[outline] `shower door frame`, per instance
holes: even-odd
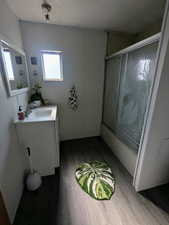
[[[117,56],[121,57],[121,61],[124,55],[126,55],[126,59],[124,71],[126,71],[127,62],[128,58],[128,53],[132,52],[143,47],[147,46],[159,41],[161,36],[161,34],[160,32],[152,36],[134,44],[117,52],[112,54],[112,55],[106,57],[105,59],[106,61],[110,60],[115,57]],[[150,88],[150,92],[147,105],[146,108],[144,120],[143,124],[141,137],[140,140],[140,144],[144,134],[145,127],[146,125],[147,117],[150,101],[152,91],[154,80],[154,75],[153,77],[153,81]],[[111,128],[111,127],[106,124],[103,117],[104,113],[103,112],[102,117],[102,122],[114,135],[114,131]],[[106,86],[106,78],[105,76],[104,90],[104,94],[103,99],[105,98]],[[142,145],[139,145],[138,151],[138,155],[141,150],[140,147]],[[120,69],[119,74],[121,73],[121,63],[120,65]],[[105,75],[106,73],[106,66],[105,68]],[[155,74],[155,69],[153,73]],[[158,50],[157,53],[158,55]],[[103,111],[104,112],[104,108]],[[121,62],[122,64],[122,61]],[[155,64],[156,66],[156,63]],[[104,103],[104,100],[103,101]],[[118,136],[117,137],[118,139]]]
[[[144,162],[144,159],[146,159],[147,145],[149,137],[149,134],[155,108],[155,104],[157,96],[163,68],[168,44],[169,42],[169,0],[166,0],[165,12],[164,14],[162,28],[160,34],[159,43],[157,52],[155,68],[154,75],[154,80],[153,85],[151,89],[151,95],[149,99],[149,103],[146,112],[141,139],[136,164],[134,176],[133,181],[133,187],[134,185],[136,191],[138,192],[144,190],[160,185],[165,184],[165,182],[163,183],[157,183],[149,184],[147,183],[141,184],[141,175]],[[151,167],[151,162],[149,166]],[[156,153],[155,151],[154,154]]]

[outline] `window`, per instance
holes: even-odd
[[[43,80],[48,81],[63,81],[62,63],[62,54],[64,54],[60,51],[42,51],[42,57],[43,75]]]
[[[11,57],[11,53],[7,50],[4,50],[3,53],[5,64],[6,71],[8,79],[10,80],[14,80],[14,75],[12,63]]]

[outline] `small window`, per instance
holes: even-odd
[[[48,81],[63,81],[62,63],[62,52],[60,51],[42,51],[42,57],[43,75],[43,80]]]
[[[10,80],[14,80],[14,75],[12,63],[11,57],[11,53],[7,50],[4,50],[3,53],[5,64],[6,72],[9,79]]]

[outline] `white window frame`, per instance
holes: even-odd
[[[41,59],[42,67],[43,81],[48,82],[54,82],[63,81],[63,51],[56,51],[46,50],[42,50],[41,53]],[[61,75],[59,79],[58,78],[54,79],[50,79],[46,78],[44,64],[43,55],[44,53],[51,54],[57,55],[56,54],[60,56],[60,74],[61,72],[60,76]]]

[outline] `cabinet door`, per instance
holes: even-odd
[[[150,89],[152,85],[154,73],[156,53],[157,51],[157,43],[153,43],[131,52],[127,54],[126,58],[127,62],[123,64],[123,68],[126,67],[121,74],[120,95],[119,101],[118,116],[118,135],[120,139],[124,142],[130,147],[137,150],[139,146],[140,139],[144,120],[144,116],[150,92]]]
[[[47,121],[49,122],[21,123],[17,124],[17,129],[20,142],[21,145],[24,151],[26,151],[26,148],[29,147],[31,151],[31,156],[33,169],[37,171],[43,176],[53,175],[55,171],[56,161],[56,134],[55,130],[56,126],[54,121]]]
[[[117,119],[117,111],[119,92],[119,86],[120,76],[121,60],[121,56],[116,56],[118,57],[113,57],[113,58],[107,61],[106,70],[105,90],[104,101],[104,106],[103,121],[110,129],[116,133]]]

